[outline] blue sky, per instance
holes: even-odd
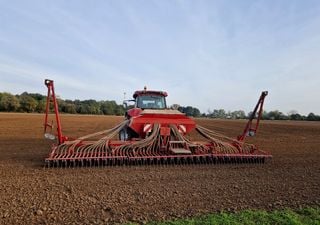
[[[0,90],[16,94],[25,91],[45,94],[46,90],[43,84],[45,78],[55,79],[57,93],[63,98],[72,99],[116,100],[120,105],[125,91],[129,98],[136,89],[141,89],[146,85],[149,89],[165,90],[169,93],[168,104],[191,105],[197,107],[203,112],[214,109],[223,108],[227,110],[243,109],[247,112],[252,110],[262,90],[270,91],[264,107],[267,111],[277,109],[285,113],[295,109],[301,114],[320,113],[320,1],[295,0],[268,0],[264,1],[234,0],[223,1],[179,0],[107,0],[83,1],[79,0],[57,1],[42,0],[36,1],[0,0]]]

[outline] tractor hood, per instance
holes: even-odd
[[[147,132],[152,128],[153,124],[159,124],[163,127],[169,127],[170,124],[175,125],[181,133],[185,134],[188,133],[195,128],[196,125],[194,120],[188,117],[183,113],[177,110],[172,110],[168,109],[162,110],[157,110],[147,109],[143,110],[139,116],[133,117],[130,119],[130,123],[129,125],[131,129],[132,129],[142,137],[144,137]]]

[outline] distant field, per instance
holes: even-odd
[[[43,161],[50,151],[50,141],[43,139],[43,116],[39,114],[20,114],[0,113],[0,224],[51,224],[74,223],[94,224],[160,221],[204,215],[221,211],[228,212],[236,212],[248,209],[261,210],[276,210],[288,207],[294,210],[311,206],[319,213],[320,197],[320,123],[301,121],[262,121],[258,135],[248,141],[273,154],[272,162],[262,165],[217,165],[126,167],[59,169],[43,169]],[[111,116],[61,115],[64,135],[76,137],[111,127],[122,121],[122,117]],[[197,123],[232,137],[235,137],[242,132],[246,121],[197,119]],[[197,139],[192,134],[190,139]]]

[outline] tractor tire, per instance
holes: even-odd
[[[129,140],[129,136],[128,132],[127,127],[124,128],[119,131],[119,140],[124,141],[125,141]]]

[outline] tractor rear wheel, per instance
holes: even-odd
[[[135,132],[128,126],[126,126],[122,128],[119,132],[119,140],[124,141],[131,140],[133,138],[139,138],[139,135]]]
[[[129,140],[129,136],[128,132],[127,127],[125,127],[119,131],[119,140],[124,141],[125,141]]]

